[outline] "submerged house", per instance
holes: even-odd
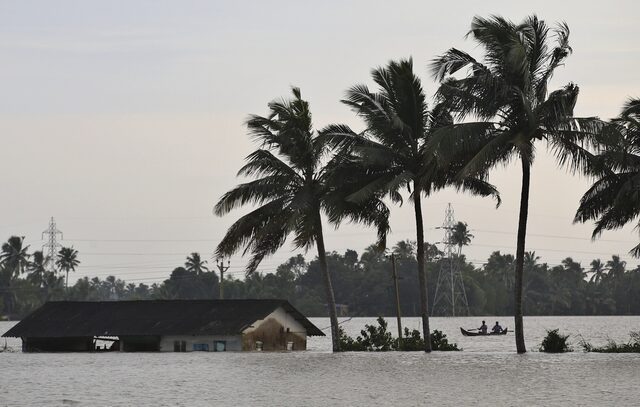
[[[324,336],[323,332],[314,325],[287,301],[266,299],[262,300],[159,300],[86,302],[64,301],[48,302],[6,332],[2,337],[21,337],[24,352],[83,352],[101,350],[124,351],[153,351],[174,352],[197,351],[261,351],[306,350],[307,336]],[[103,348],[95,345],[100,342],[112,344]]]

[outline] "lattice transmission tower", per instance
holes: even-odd
[[[432,311],[432,315],[447,316],[469,316],[469,311],[468,302],[460,265],[460,260],[455,254],[455,245],[452,241],[452,236],[455,223],[454,211],[450,202],[445,213],[445,219],[442,228],[444,231],[444,240],[441,242],[445,245],[444,256],[440,262],[440,268],[437,280]]]
[[[51,217],[48,229],[42,232],[42,238],[44,242],[43,246],[43,250],[46,254],[46,267],[48,271],[55,272],[55,260],[58,249],[63,246],[58,242],[58,235],[62,241],[63,233],[59,230],[57,228],[55,221],[53,217]]]

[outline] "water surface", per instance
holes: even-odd
[[[0,353],[0,406],[60,405],[149,406],[200,406],[223,405],[261,406],[393,405],[397,406],[481,404],[490,405],[639,405],[640,354],[588,354],[578,351],[570,354],[552,355],[535,352],[520,355],[514,354],[514,338],[512,334],[499,337],[461,337],[459,326],[471,328],[479,326],[480,318],[432,318],[432,329],[439,329],[464,348],[464,352],[434,352],[428,355],[421,352],[357,353],[330,354],[330,338],[310,338],[307,352],[275,353],[104,353],[82,354],[25,354],[18,352]],[[640,330],[640,317],[525,317],[527,344],[532,351],[538,346],[547,329],[558,328],[573,335],[581,334],[593,344],[604,344],[608,338],[627,341],[629,330]],[[367,323],[375,322],[375,318],[355,318],[344,323],[345,330],[354,336]],[[419,328],[418,318],[407,318],[402,320],[408,328]],[[328,326],[328,319],[320,318],[312,321],[321,328]],[[18,349],[21,341],[10,339],[7,346]],[[0,332],[5,332],[13,323],[1,322]],[[501,324],[509,326],[512,319],[499,318]],[[389,328],[395,333],[395,321],[389,320]],[[491,326],[496,319],[487,317],[487,324]]]

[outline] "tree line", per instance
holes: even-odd
[[[422,206],[422,199],[447,186],[482,197],[492,197],[500,204],[499,191],[489,183],[489,172],[496,167],[516,161],[521,168],[521,195],[511,288],[517,353],[525,353],[523,306],[533,295],[525,291],[525,274],[527,225],[531,172],[537,146],[546,146],[561,167],[592,177],[596,182],[582,197],[575,218],[575,222],[596,221],[594,239],[604,230],[618,228],[638,217],[640,204],[637,194],[640,145],[640,99],[629,100],[619,117],[608,122],[592,117],[579,118],[573,115],[580,88],[572,82],[556,90],[549,90],[550,79],[571,53],[568,26],[564,22],[551,27],[533,14],[518,24],[499,16],[473,18],[467,37],[475,41],[482,55],[479,60],[463,50],[452,48],[431,60],[430,73],[438,86],[431,109],[420,79],[414,72],[412,58],[399,60],[371,70],[376,90],[360,83],[348,89],[342,102],[363,120],[364,129],[358,132],[343,124],[331,124],[317,131],[312,124],[310,106],[296,87],[291,98],[272,101],[267,116],[251,115],[247,121],[249,133],[261,146],[248,156],[238,175],[256,178],[227,192],[214,207],[220,217],[241,206],[252,205],[255,209],[235,221],[216,250],[221,257],[241,250],[252,255],[246,273],[252,274],[264,258],[276,252],[291,234],[296,246],[307,249],[315,246],[331,323],[333,351],[340,351],[334,282],[339,274],[330,271],[322,224],[323,217],[336,227],[345,220],[376,227],[379,249],[384,249],[390,210],[388,205],[411,201],[415,210],[417,290],[426,352],[430,351],[428,276]],[[632,253],[640,254],[639,245]]]
[[[0,313],[18,318],[26,315],[48,300],[98,301],[168,299],[219,299],[219,276],[209,269],[198,253],[191,253],[182,265],[174,269],[165,281],[151,284],[129,282],[111,275],[103,279],[83,277],[65,289],[66,266],[60,261],[54,271],[42,270],[40,250],[30,254],[22,247],[24,271],[16,274],[7,255],[9,242],[16,243],[21,239],[13,237],[2,246],[0,269],[2,279]],[[568,256],[558,265],[545,264],[535,253],[526,252],[523,282],[525,289],[524,306],[529,315],[640,315],[640,266],[631,269],[616,254],[607,260],[595,259],[585,267]],[[420,316],[420,293],[415,281],[417,243],[410,241],[399,241],[389,250],[381,251],[374,243],[360,254],[353,250],[347,250],[343,253],[330,252],[326,254],[326,261],[332,273],[336,301],[348,316],[391,316],[396,314],[390,255],[394,253],[400,293],[400,307],[404,316]],[[265,298],[285,298],[307,316],[327,316],[327,306],[323,283],[322,267],[318,258],[308,261],[300,254],[280,264],[274,273],[253,272],[243,279],[224,277],[224,290],[226,299]],[[514,282],[515,258],[512,254],[493,252],[482,266],[476,266],[467,260],[460,250],[470,242],[466,231],[458,237],[452,236],[459,249],[452,257],[462,274],[467,295],[470,316],[512,315],[514,307],[512,291]],[[427,277],[435,282],[441,269],[449,259],[435,246],[424,242]],[[432,302],[435,297],[435,284],[430,284],[428,294]],[[75,266],[79,266],[78,253],[75,249]],[[460,307],[457,315],[465,315],[467,311]],[[447,314],[449,310],[437,308]]]

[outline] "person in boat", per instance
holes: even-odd
[[[481,327],[477,329],[480,331],[480,333],[485,334],[487,333],[488,328],[484,320],[483,319]]]
[[[503,329],[500,325],[498,321],[496,321],[496,322],[492,329],[492,333],[502,333]]]

